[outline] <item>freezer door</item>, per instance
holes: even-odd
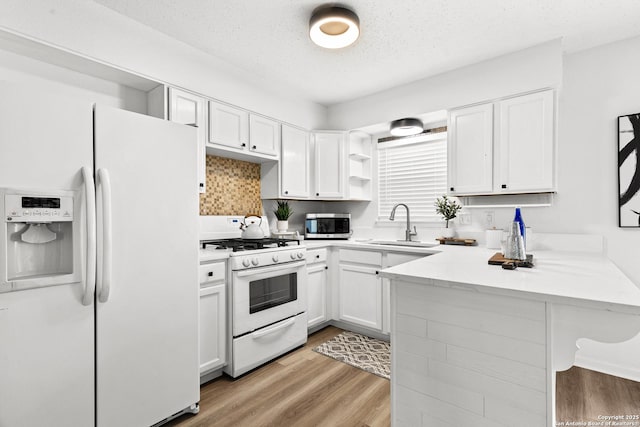
[[[198,219],[197,142],[195,128],[116,109],[96,105],[94,113],[98,230],[98,255],[97,294],[101,302],[96,301],[97,426],[150,426],[199,401],[198,332]]]
[[[75,427],[93,426],[94,420],[94,307],[90,295],[83,306],[86,272],[84,259],[86,236],[84,184],[81,170],[84,166],[93,169],[92,138],[92,104],[79,97],[67,96],[65,88],[55,89],[50,85],[32,83],[26,84],[0,82],[0,187],[25,189],[64,190],[76,192],[74,200],[78,202],[78,215],[74,219],[73,234],[77,257],[74,261],[74,274],[68,278],[76,283],[58,282],[58,286],[0,293],[0,426],[40,426],[55,425]],[[6,261],[6,245],[0,243],[0,257]],[[0,275],[6,277],[7,271],[0,266]]]

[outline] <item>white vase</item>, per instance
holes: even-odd
[[[281,233],[283,233],[287,231],[288,227],[288,220],[277,220],[277,231]]]
[[[451,225],[450,227],[446,227],[441,229],[441,233],[443,238],[451,238],[455,237],[455,230]]]

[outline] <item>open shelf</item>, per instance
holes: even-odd
[[[371,158],[371,156],[367,154],[361,153],[351,153],[350,156],[351,159],[356,160],[370,160]]]

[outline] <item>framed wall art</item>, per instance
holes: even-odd
[[[619,203],[619,227],[640,227],[640,113],[618,117],[618,169]]]

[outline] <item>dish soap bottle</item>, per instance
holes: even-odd
[[[518,223],[519,225],[520,230],[520,234],[524,243],[524,244],[526,250],[526,231],[525,224],[523,220],[520,207],[516,207],[515,210],[515,216],[513,221]]]

